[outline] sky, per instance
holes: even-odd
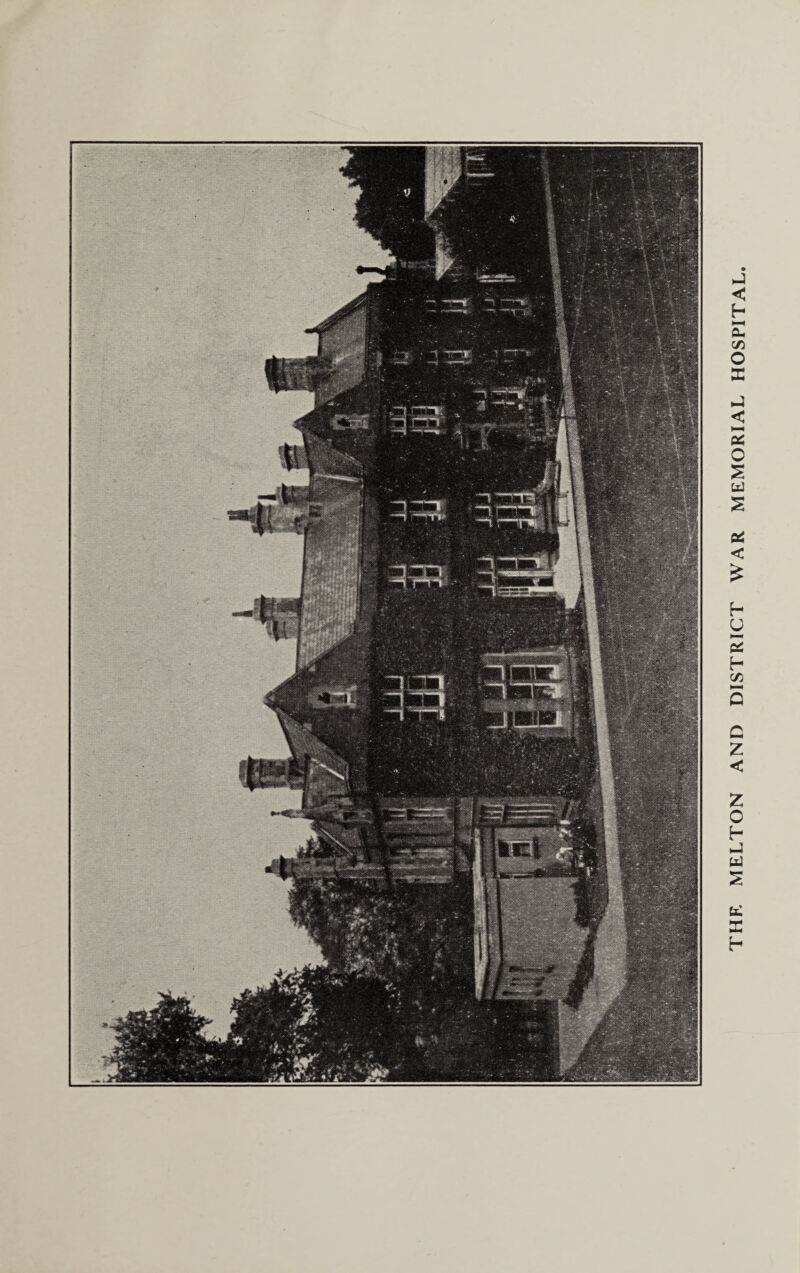
[[[388,257],[353,221],[355,192],[337,170],[347,157],[335,146],[84,144],[73,152],[72,336],[72,1077],[77,1083],[97,1080],[114,1039],[102,1024],[133,1009],[152,1007],[161,991],[188,994],[221,1035],[227,1030],[231,1000],[244,989],[268,983],[276,971],[319,960],[319,952],[287,916],[288,885],[263,873],[265,864],[279,852],[291,853],[308,834],[308,823],[270,818],[270,810],[299,805],[298,792],[247,792],[238,781],[238,761],[248,754],[283,757],[289,749],[262,695],[294,671],[296,642],[274,643],[254,621],[230,617],[260,594],[297,596],[300,588],[302,536],[255,536],[247,524],[228,522],[226,509],[248,507],[282,480],[303,480],[280,469],[277,446],[302,440],[291,423],[314,405],[310,393],[271,394],[262,369],[266,357],[313,355],[317,339],[304,331],[361,291],[356,265],[386,265]]]

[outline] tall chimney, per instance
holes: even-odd
[[[251,618],[263,624],[275,640],[297,638],[299,627],[300,603],[298,598],[268,597],[262,595],[255,598],[252,609],[232,613],[234,617]]]
[[[330,360],[316,356],[286,359],[273,356],[265,361],[265,372],[269,388],[274,392],[301,390],[312,392],[320,379],[331,370]]]
[[[293,758],[281,759],[255,758],[249,756],[239,763],[239,776],[241,784],[248,790],[275,788],[285,788],[301,790],[304,784],[303,773]]]
[[[283,444],[278,447],[278,452],[281,464],[284,469],[288,471],[299,469],[309,469],[308,460],[306,450],[303,444]]]
[[[273,502],[264,502],[260,500],[249,509],[228,510],[228,518],[232,521],[249,521],[254,532],[258,534],[281,532],[291,532],[302,534],[308,525],[309,517],[308,505],[301,503],[288,503],[284,505]]]

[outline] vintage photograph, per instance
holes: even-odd
[[[70,1080],[74,1084],[698,1084],[701,1079],[699,908],[699,521],[701,152],[699,145],[182,143],[74,142],[71,165],[71,566]]]

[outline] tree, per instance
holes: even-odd
[[[357,146],[344,148],[350,157],[340,170],[351,186],[359,188],[354,217],[356,223],[379,242],[384,249],[399,259],[429,259],[433,256],[434,244],[432,231],[424,223],[424,189],[425,147]]]
[[[394,1059],[408,1048],[391,990],[381,981],[356,974],[337,974],[325,966],[308,967],[288,973],[280,972],[269,986],[245,991],[232,1005],[234,1017],[229,1036],[228,1067],[236,1081],[362,1081],[382,1077]]]
[[[396,988],[406,985],[433,984],[440,986],[472,982],[472,895],[467,882],[446,887],[399,883],[392,893],[377,891],[373,884],[353,880],[343,881],[294,880],[290,891],[289,910],[294,923],[307,931],[329,965],[340,972],[358,972],[383,979]]]
[[[437,210],[437,222],[452,252],[460,262],[471,269],[508,272],[525,278],[529,284],[546,287],[549,275],[546,221],[538,157],[527,148],[498,148],[487,150],[487,163],[494,177],[478,188],[467,188],[462,182]]]
[[[205,1037],[204,1031],[212,1022],[193,1010],[190,998],[161,992],[156,1008],[129,1012],[126,1016],[104,1024],[115,1033],[114,1049],[102,1059],[109,1070],[109,1081],[122,1083],[137,1082],[194,1082],[214,1079],[225,1046],[218,1039]]]
[[[392,990],[381,980],[353,973],[341,975],[324,966],[308,967],[290,972],[279,972],[268,986],[245,990],[232,1004],[233,1021],[225,1040],[206,1037],[204,1031],[212,1022],[194,1011],[188,998],[161,993],[156,1008],[131,1012],[109,1024],[115,1035],[115,1047],[105,1059],[110,1082],[203,1082],[362,1081],[380,1078],[413,1047]]]

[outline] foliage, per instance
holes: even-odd
[[[393,893],[377,891],[370,882],[295,880],[290,891],[289,912],[295,924],[304,929],[319,947],[328,965],[340,971],[357,972],[383,979],[397,988],[422,982],[444,983],[472,981],[472,895],[467,885],[436,886],[398,884]]]
[[[155,1009],[133,1011],[109,1024],[115,1035],[114,1049],[104,1060],[109,1072],[108,1081],[117,1083],[336,1081],[366,1081],[379,1078],[414,1045],[397,1010],[397,998],[383,981],[357,974],[339,974],[322,965],[277,974],[269,986],[244,991],[232,1004],[233,1020],[225,1041],[202,1034],[211,1021],[194,1012],[188,998],[162,994]]]
[[[538,157],[527,148],[505,148],[487,150],[487,165],[495,176],[477,188],[460,185],[437,209],[437,222],[454,256],[468,269],[514,273],[534,285],[545,281],[548,262],[543,201]]]
[[[229,1036],[229,1060],[237,1081],[297,1080],[314,1081],[363,1081],[380,1077],[402,1044],[402,1028],[397,1017],[392,994],[383,982],[354,974],[337,974],[324,966],[308,967],[289,973],[279,973],[269,987],[245,992],[233,1004],[234,1019]]]
[[[343,148],[350,156],[340,170],[351,186],[359,188],[354,217],[357,224],[376,239],[385,250],[399,259],[411,260],[430,259],[433,255],[433,233],[424,223],[424,183],[425,147],[356,146]]]
[[[398,1028],[396,1045],[386,1077],[393,1081],[443,1081],[530,1076],[506,1037],[502,1037],[509,1015],[473,999],[472,937],[473,909],[470,881],[466,879],[449,886],[397,885],[392,893],[377,891],[372,884],[350,881],[293,881],[288,908],[295,923],[308,932],[331,967],[382,981],[393,991]]]
[[[106,1060],[110,1082],[151,1082],[442,1081],[531,1077],[530,1056],[514,1045],[514,1005],[476,1004],[472,990],[472,897],[468,877],[448,886],[398,885],[393,892],[380,892],[372,884],[354,881],[292,881],[289,904],[293,921],[308,932],[326,958],[326,964],[277,974],[269,985],[245,990],[232,1003],[232,1022],[225,1040],[205,1035],[210,1021],[193,1010],[189,998],[162,994],[155,1009],[136,1011],[111,1023],[116,1045]],[[311,838],[299,856],[327,856],[329,848]]]
[[[211,1021],[192,1010],[190,998],[161,992],[156,1008],[131,1012],[105,1025],[114,1031],[115,1041],[111,1053],[102,1059],[110,1072],[109,1081],[124,1083],[135,1082],[191,1082],[213,1077],[223,1045],[216,1039],[208,1039],[203,1032]]]

